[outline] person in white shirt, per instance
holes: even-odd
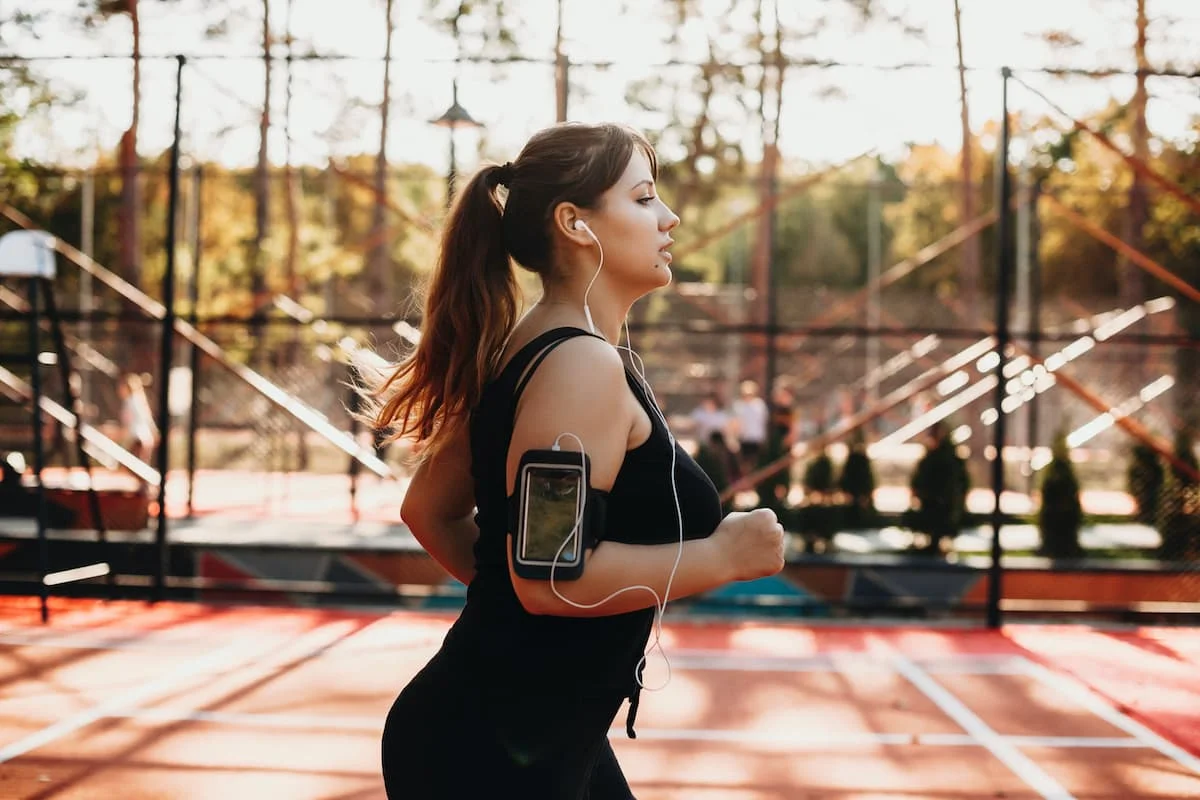
[[[755,469],[766,443],[768,428],[768,407],[761,395],[757,383],[747,379],[740,384],[740,397],[732,403],[732,410],[739,447],[739,456],[744,474]]]
[[[721,397],[714,392],[705,396],[690,415],[694,426],[695,438],[698,444],[708,443],[715,432],[724,435],[729,426],[730,418],[729,412],[722,408]]]
[[[141,377],[135,374],[128,374],[118,384],[118,394],[121,401],[119,418],[124,446],[141,461],[149,463],[159,439],[159,431]]]

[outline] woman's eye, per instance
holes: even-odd
[[[648,204],[656,199],[656,196],[649,196],[638,199],[638,202],[644,205]]]

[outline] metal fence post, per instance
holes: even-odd
[[[157,467],[160,478],[158,496],[158,514],[155,543],[156,551],[153,600],[158,601],[164,598],[166,574],[168,563],[166,491],[169,463],[170,419],[169,396],[170,371],[173,360],[174,326],[176,321],[175,304],[176,258],[176,234],[179,197],[179,175],[182,85],[185,57],[179,54],[177,61],[174,132],[170,153],[169,176],[169,198],[166,225],[166,262],[163,279],[162,300],[165,309],[162,325],[158,395],[159,433],[160,438],[157,454]]]
[[[1006,394],[1005,372],[1010,341],[1009,317],[1010,287],[1013,268],[1012,250],[1009,240],[1012,227],[1012,189],[1009,163],[1010,129],[1008,111],[1008,88],[1011,70],[1006,67],[1002,69],[1002,100],[1001,133],[997,148],[996,174],[998,219],[996,230],[997,237],[996,332],[997,359],[995,370],[997,381],[994,404],[997,416],[994,429],[992,472],[994,507],[992,514],[992,535],[987,606],[987,627],[998,628],[1002,622],[1000,603],[1002,595],[1002,560],[1001,529],[1002,519],[1001,500],[1005,483],[1003,451],[1006,431],[1006,415],[1003,407]]]

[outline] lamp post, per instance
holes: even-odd
[[[455,131],[459,128],[483,128],[482,124],[474,119],[458,101],[457,77],[452,83],[452,104],[439,118],[432,120],[431,124],[448,129],[449,137],[449,165],[447,175],[447,205],[452,204],[455,193],[456,167],[456,150]]]

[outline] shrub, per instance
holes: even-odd
[[[1190,468],[1190,472],[1173,464],[1167,471],[1160,495],[1156,524],[1161,536],[1160,557],[1170,560],[1192,560],[1200,556],[1200,485],[1193,476],[1198,468],[1190,431],[1180,431],[1175,438],[1174,453],[1178,459]]]
[[[876,487],[876,480],[861,431],[856,431],[849,444],[849,450],[838,481],[838,488],[848,496],[854,523],[860,523],[872,515],[874,510],[873,493]]]
[[[1138,506],[1137,517],[1140,521],[1150,524],[1154,524],[1158,511],[1160,495],[1163,488],[1164,478],[1164,470],[1158,452],[1144,443],[1139,442],[1132,448],[1130,460],[1126,473],[1128,490]]]
[[[805,491],[816,495],[823,501],[827,500],[835,485],[834,476],[834,466],[826,451],[822,449],[806,466],[803,476],[802,484]]]
[[[940,426],[932,431],[933,441],[915,467],[910,483],[915,507],[905,515],[905,523],[914,530],[929,535],[930,542],[926,550],[940,552],[942,540],[955,537],[961,528],[965,512],[966,497],[969,487],[969,478],[965,460],[958,455],[957,448]]]
[[[1071,460],[1065,434],[1059,433],[1053,442],[1051,462],[1047,465],[1041,484],[1041,505],[1038,515],[1038,525],[1041,536],[1040,554],[1053,558],[1066,558],[1078,556],[1082,552],[1079,542],[1079,533],[1082,523],[1082,511],[1079,495],[1080,488]]]
[[[787,498],[791,485],[791,464],[763,480],[758,489],[761,504],[774,510],[779,514],[787,507]],[[773,463],[789,453],[789,449],[778,430],[772,429],[768,438],[767,444],[760,455],[756,468],[761,468]]]

